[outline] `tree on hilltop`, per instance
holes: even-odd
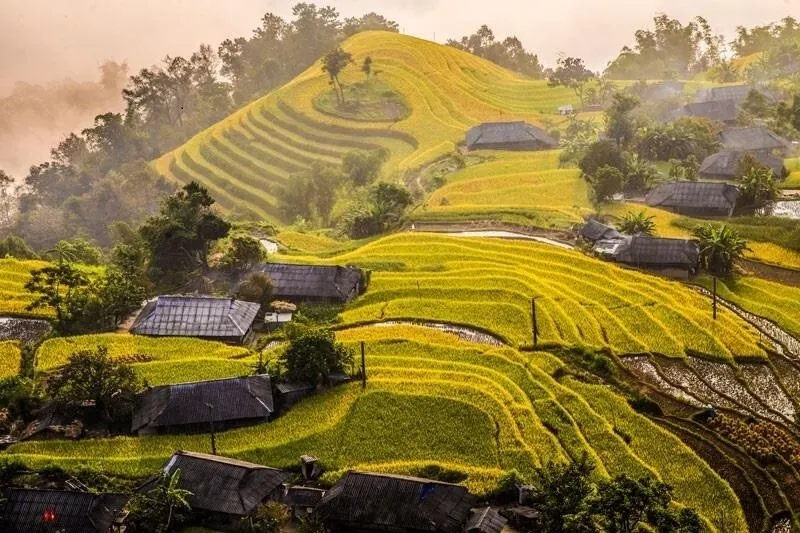
[[[585,88],[588,82],[595,78],[595,74],[585,66],[584,62],[581,58],[571,57],[562,57],[557,60],[558,67],[548,79],[548,86],[552,88],[561,86],[569,88],[573,90],[580,101],[581,108],[584,106]]]
[[[328,74],[330,78],[330,82],[337,94],[337,99],[340,104],[344,103],[345,98],[341,82],[338,77],[345,67],[352,63],[352,54],[343,50],[341,47],[338,47],[324,56],[322,60],[323,65],[322,70]]]

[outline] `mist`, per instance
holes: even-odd
[[[108,60],[127,63],[131,73],[154,64],[167,55],[189,55],[202,43],[216,44],[228,37],[249,35],[264,13],[271,12],[291,19],[291,8],[298,0],[110,0],[78,0],[55,2],[48,0],[4,0],[0,5],[0,55],[3,59],[0,84],[0,128],[0,168],[19,176],[30,166],[46,158],[50,148],[64,135],[87,126],[98,112],[120,109],[119,88],[109,93],[99,79],[99,68]],[[500,0],[491,4],[469,0],[403,0],[388,2],[369,0],[334,0],[315,2],[336,6],[345,17],[376,11],[398,22],[403,33],[443,42],[472,32],[483,23],[489,25],[498,36],[515,35],[547,65],[552,65],[560,52],[583,57],[591,68],[601,71],[623,45],[632,43],[634,30],[649,26],[655,13],[665,12],[686,22],[697,14],[707,18],[716,32],[724,34],[730,40],[737,25],[751,26],[776,21],[788,15],[800,16],[800,0],[617,0],[612,3],[598,0]],[[75,90],[88,98],[80,103],[63,98]],[[92,97],[92,85],[98,92]]]

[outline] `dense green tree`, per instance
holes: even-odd
[[[54,308],[56,317],[55,328],[63,333],[69,333],[82,314],[79,304],[84,299],[77,294],[83,292],[90,282],[89,278],[67,261],[61,260],[55,263],[31,272],[31,278],[25,283],[25,289],[37,295],[33,302],[27,307],[30,310],[46,307]]]
[[[536,54],[527,51],[517,37],[511,35],[502,41],[497,41],[493,32],[488,26],[482,25],[473,35],[465,36],[458,41],[451,39],[447,41],[448,45],[484,58],[506,68],[537,79],[543,78],[543,68]]]
[[[399,32],[399,26],[397,22],[387,19],[383,16],[374,12],[370,12],[360,17],[352,17],[346,18],[342,27],[342,33],[346,38],[357,33],[367,31],[380,31]]]
[[[324,161],[315,161],[309,169],[294,174],[277,196],[279,201],[279,207],[285,220],[294,220],[298,218],[315,221],[320,225],[327,225],[336,199],[337,190],[344,180],[343,176],[339,168]]]
[[[743,257],[748,248],[747,243],[736,231],[725,225],[706,224],[693,229],[693,235],[699,240],[700,260],[701,266],[712,273],[724,276],[728,276],[732,273],[735,262]]]
[[[549,463],[535,470],[532,482],[536,488],[531,505],[539,512],[541,530],[554,533],[581,531],[592,531],[588,499],[593,493],[591,478],[594,467],[584,454],[580,460],[564,464]]]
[[[242,271],[247,271],[264,261],[266,254],[264,248],[259,241],[247,235],[238,234],[232,237],[223,259],[224,264],[229,268]]]
[[[600,167],[609,166],[617,169],[624,174],[627,173],[627,163],[623,153],[616,143],[608,139],[604,139],[593,143],[589,146],[579,163],[579,167],[585,175],[590,176],[595,174]]]
[[[346,371],[353,364],[353,353],[342,344],[335,342],[335,336],[330,330],[322,329],[308,329],[292,340],[286,352],[280,358],[286,368],[286,377],[291,381],[304,382],[316,385],[327,385],[331,373]]]
[[[631,235],[641,234],[648,235],[653,235],[655,231],[655,227],[654,216],[648,216],[645,210],[638,213],[628,212],[624,214],[619,224],[617,225],[620,232]]]
[[[580,120],[571,115],[570,122],[561,138],[560,142],[562,149],[560,158],[564,161],[573,161],[578,162],[585,156],[591,145],[598,140],[598,132],[597,128],[591,121],[585,120]]]
[[[591,187],[596,201],[600,202],[612,199],[617,194],[622,193],[624,182],[624,175],[620,170],[615,167],[604,165],[597,169],[594,173],[587,176],[587,180]]]
[[[359,186],[368,185],[374,181],[379,177],[381,170],[389,155],[385,149],[369,151],[357,150],[346,153],[342,160],[342,171],[350,180],[354,185]]]
[[[768,167],[761,165],[751,156],[746,156],[740,163],[742,174],[740,180],[740,194],[737,201],[740,206],[760,208],[771,202],[775,201],[779,197],[780,192],[774,178],[773,171]]]
[[[372,187],[372,192],[375,204],[384,229],[390,228],[397,224],[401,219],[407,207],[411,205],[412,201],[411,194],[404,186],[392,183],[385,182],[381,182]]]
[[[93,403],[97,412],[105,422],[123,422],[132,413],[135,396],[142,384],[132,367],[118,362],[111,358],[106,347],[100,346],[95,350],[84,350],[73,353],[64,367],[47,380],[47,395],[55,402],[63,407],[77,409],[89,402]]]
[[[205,188],[195,182],[191,182],[165,200],[160,213],[144,222],[139,232],[148,250],[149,277],[157,284],[167,288],[178,289],[185,286],[192,274],[205,271],[208,267],[207,259],[210,247],[216,240],[226,237],[231,227],[229,223],[215,214],[212,208],[214,201]]]
[[[625,177],[624,192],[631,194],[640,194],[647,191],[658,176],[657,170],[647,161],[635,154],[626,153],[626,163],[627,171]]]
[[[14,182],[13,178],[0,168],[0,228],[7,226],[11,223],[14,200],[12,188],[13,188]]]
[[[153,488],[144,493],[138,493],[129,501],[128,506],[129,513],[126,519],[126,531],[133,533],[170,533],[181,530],[183,524],[188,520],[191,510],[189,499],[192,495],[190,491],[180,488],[181,469],[177,469],[171,474],[162,471]]]
[[[548,79],[548,87],[555,87],[563,86],[572,89],[580,101],[581,108],[583,108],[586,85],[596,77],[594,73],[586,67],[582,59],[574,57],[560,57],[557,61],[557,68]]]
[[[634,95],[622,92],[616,92],[613,96],[611,105],[606,112],[606,132],[608,137],[616,141],[617,145],[621,148],[627,148],[634,138],[637,125],[632,113],[640,104],[639,98]]]
[[[100,265],[103,261],[102,251],[96,246],[84,238],[76,237],[71,239],[59,241],[50,255],[56,258],[62,257],[68,261],[88,265]]]
[[[1,241],[0,242],[0,258],[12,257],[14,258],[26,260],[31,259],[39,259],[39,257],[21,238],[10,235]]]
[[[239,286],[236,293],[236,297],[241,300],[260,304],[262,311],[271,301],[274,288],[273,282],[268,275],[262,272],[256,272],[249,275]]]
[[[717,138],[718,129],[712,122],[705,118],[693,117],[682,117],[669,125],[650,125],[640,130],[635,141],[635,149],[639,156],[653,161],[685,160],[692,154],[699,162],[720,149],[720,144]]]
[[[322,59],[322,70],[330,77],[330,82],[337,94],[337,101],[342,105],[345,101],[345,97],[342,85],[339,76],[344,69],[352,62],[352,54],[343,50],[341,47],[339,47],[326,54]]]

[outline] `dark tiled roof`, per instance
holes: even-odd
[[[288,472],[251,463],[208,454],[181,451],[174,453],[164,468],[164,472],[170,475],[177,469],[181,470],[179,484],[180,488],[192,492],[189,501],[192,509],[241,516],[246,516],[277,490],[291,476]]]
[[[5,520],[5,532],[10,533],[28,533],[42,531],[62,531],[66,533],[78,533],[107,532],[129,498],[119,494],[95,494],[80,492],[10,488],[6,493],[8,501],[4,514]],[[52,522],[45,522],[46,515],[49,517],[52,512]]]
[[[484,146],[521,144],[537,142],[547,147],[555,148],[559,143],[542,129],[524,122],[502,122],[484,123],[469,130],[466,137],[466,144],[469,149],[475,149]]]
[[[488,507],[473,510],[470,518],[465,528],[466,533],[500,533],[507,522],[496,510]]]
[[[378,528],[394,531],[399,530],[432,531],[447,533],[460,532],[468,519],[472,498],[464,487],[420,478],[352,471],[346,474],[334,487],[327,491],[317,509],[323,518],[345,525]]]
[[[604,224],[595,219],[591,219],[580,229],[580,236],[589,241],[595,242],[601,240],[609,240],[623,237],[615,228]]]
[[[733,101],[737,104],[739,104],[745,100],[753,87],[749,85],[729,85],[731,86],[714,87],[702,94],[703,99],[707,101]]]
[[[707,157],[702,163],[699,172],[701,176],[733,178],[739,177],[739,161],[749,152],[743,151],[725,150]],[[783,167],[784,163],[782,158],[763,152],[755,152],[751,154],[757,161],[773,170],[776,177],[781,178],[783,174]]]
[[[720,101],[710,101],[687,104],[684,108],[685,115],[696,117],[704,117],[714,121],[725,122],[733,122],[737,120],[738,114],[738,108],[736,102],[732,100],[722,100]]]
[[[295,392],[307,391],[311,391],[315,390],[315,386],[307,383],[291,383],[284,382],[276,384],[276,389],[279,393],[283,394],[287,394]]]
[[[362,273],[360,269],[353,267],[314,265],[301,265],[268,263],[263,266],[262,271],[268,275],[273,282],[275,296],[298,299],[310,298],[317,299],[330,299],[346,302],[358,295]]]
[[[282,501],[283,504],[291,507],[310,508],[316,507],[320,502],[325,493],[323,489],[309,487],[291,486],[287,488]]]
[[[724,183],[700,182],[683,181],[663,184],[649,193],[646,198],[647,205],[678,209],[686,209],[718,211],[722,210],[727,211],[735,206],[739,192],[737,187]]]
[[[138,395],[132,421],[132,431],[136,432],[145,427],[153,428],[210,423],[213,417],[213,422],[227,422],[268,417],[275,411],[269,375],[251,376],[154,387]]]
[[[136,319],[131,331],[137,334],[155,336],[180,336],[239,339],[245,336],[251,327],[260,308],[259,304],[240,301],[229,298],[222,298],[202,296],[161,296],[148,303]]]
[[[765,127],[757,126],[755,127],[750,127],[730,128],[720,133],[720,140],[725,149],[743,151],[773,150],[777,149],[782,150],[790,147],[790,143]]]
[[[699,252],[696,242],[682,239],[672,239],[641,236],[632,236],[618,251],[614,259],[619,262],[632,265],[647,266],[682,266],[691,268],[696,266],[698,262]]]

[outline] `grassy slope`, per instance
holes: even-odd
[[[520,119],[540,122],[543,113],[554,113],[559,105],[577,102],[570,89],[549,89],[544,81],[529,80],[482,59],[446,46],[402,35],[380,32],[365,32],[348,39],[342,46],[352,54],[356,66],[369,54],[381,78],[405,98],[412,110],[409,117],[397,123],[351,121],[321,113],[312,106],[314,97],[329,90],[328,80],[317,63],[285,86],[252,103],[154,162],[159,171],[180,181],[196,179],[208,186],[224,209],[247,216],[276,219],[274,191],[282,185],[293,171],[307,167],[312,160],[319,158],[335,162],[349,149],[384,146],[392,152],[387,171],[415,168],[453,150],[456,143],[462,141],[467,129],[481,121]],[[364,78],[357,68],[351,66],[342,75],[343,84],[351,84]]]
[[[494,333],[516,346],[531,346],[530,298],[536,295],[541,341],[570,345],[607,346],[620,353],[652,351],[680,358],[689,350],[729,360],[735,356],[760,356],[764,353],[757,345],[758,334],[737,317],[725,315],[717,322],[711,320],[709,302],[681,284],[626,269],[573,252],[544,245],[487,239],[476,240],[423,234],[405,233],[384,238],[352,251],[323,260],[330,263],[351,263],[373,270],[371,284],[366,294],[350,305],[342,316],[346,323],[356,323],[395,319],[426,319],[468,325]]]
[[[651,473],[674,485],[677,501],[696,508],[709,521],[723,508],[735,531],[745,531],[742,514],[732,490],[675,438],[632,411],[625,403],[603,389],[583,390],[584,385],[568,380],[561,384],[550,376],[561,362],[545,353],[525,354],[509,349],[491,349],[462,342],[447,334],[411,327],[353,329],[339,333],[339,340],[354,346],[361,340],[367,341],[367,366],[370,378],[366,392],[357,384],[343,386],[306,401],[273,423],[219,433],[216,439],[221,453],[276,466],[292,466],[299,454],[310,453],[320,457],[328,470],[360,468],[420,475],[431,464],[465,474],[468,486],[479,492],[490,490],[505,470],[515,469],[528,476],[533,465],[575,457],[586,451],[598,467],[599,476],[627,473],[634,476]],[[34,466],[53,462],[68,468],[88,467],[119,474],[140,475],[154,471],[174,449],[207,450],[208,436],[123,437],[76,442],[27,442],[12,447],[8,454]],[[632,437],[629,444],[614,432],[615,425]]]
[[[21,356],[21,352],[19,343],[15,341],[5,341],[0,343],[0,379],[17,375],[19,371]]]

